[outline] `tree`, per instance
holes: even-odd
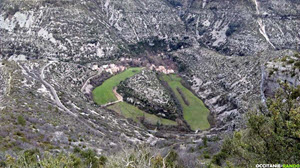
[[[292,87],[286,83],[282,83],[280,88],[274,98],[268,100],[267,105],[267,111],[260,109],[254,112],[250,112],[247,129],[234,133],[234,136],[230,139],[225,140],[221,152],[214,156],[213,163],[221,165],[226,160],[232,160],[237,166],[246,167],[252,167],[256,164],[268,163],[269,164],[298,164],[300,156],[300,85],[296,88]]]

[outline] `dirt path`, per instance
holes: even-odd
[[[85,91],[88,84],[90,84],[90,80],[95,77],[101,74],[101,72],[96,72],[98,73],[88,78],[82,87],[81,90],[82,93],[86,93],[86,91]]]
[[[122,102],[123,102],[123,97],[118,93],[117,92],[117,88],[116,86],[113,90],[113,92],[115,95],[117,99],[117,101],[106,103],[108,104],[101,105],[101,107],[105,107],[110,106],[117,103]]]
[[[123,97],[118,93],[117,92],[117,88],[116,86],[113,90],[113,92],[118,100],[119,101],[123,101]]]

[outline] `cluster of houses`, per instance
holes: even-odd
[[[153,63],[149,68],[150,70],[154,70],[158,72],[160,72],[166,74],[171,74],[176,72],[172,69],[168,69],[163,66],[155,66]]]
[[[115,74],[119,72],[121,72],[127,69],[126,67],[122,65],[110,64],[108,65],[103,65],[100,67],[97,65],[93,65],[92,69],[95,70],[102,72],[102,71],[107,72],[111,74]],[[149,65],[151,66],[147,66],[148,69],[159,72],[166,74],[171,74],[176,72],[172,69],[167,69],[166,67],[162,66],[156,66],[153,64]]]
[[[115,74],[119,72],[121,72],[127,69],[125,68],[127,67],[120,65],[111,64],[107,65],[103,65],[100,67],[97,66],[99,65],[93,65],[92,69],[95,70],[102,71],[100,72],[104,71],[107,72],[111,74]]]

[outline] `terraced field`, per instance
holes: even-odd
[[[209,114],[209,110],[205,107],[204,103],[189,90],[182,85],[180,81],[182,80],[181,78],[176,75],[172,74],[173,75],[164,75],[162,76],[162,80],[166,81],[168,84],[172,89],[180,103],[183,109],[183,112],[184,118],[190,126],[191,126],[192,130],[199,130],[197,129],[204,130],[210,128],[210,125],[207,119],[207,118]],[[178,92],[180,91],[181,93]]]
[[[117,98],[113,92],[113,88],[118,85],[119,85],[120,82],[140,72],[142,68],[138,67],[134,68],[130,68],[125,71],[114,76],[106,80],[104,83],[93,90],[93,95],[94,101],[99,105],[103,105],[112,102],[117,101]]]

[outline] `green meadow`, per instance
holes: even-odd
[[[210,125],[207,118],[209,114],[209,110],[205,106],[203,102],[188,89],[181,84],[181,78],[174,74],[172,75],[162,75],[161,79],[167,82],[170,87],[179,101],[183,109],[183,117],[191,127],[192,130],[198,130],[196,129],[204,130],[210,128]],[[103,82],[103,84],[93,90],[93,97],[95,102],[99,105],[103,105],[110,102],[116,101],[117,99],[113,92],[113,88],[117,86],[122,81],[140,72],[141,72],[142,68],[129,68],[129,69],[110,78]],[[151,114],[145,112],[132,105],[125,102],[120,102],[107,107],[107,108],[115,111],[123,115],[124,117],[133,119],[134,121],[139,122],[139,118],[144,116],[146,121],[152,124],[156,124],[159,123],[163,125],[178,125],[175,121],[170,120],[158,117],[158,116]]]
[[[181,78],[176,75],[172,74],[174,75],[164,75],[162,76],[162,80],[166,81],[171,88],[175,95],[179,101],[183,109],[183,114],[184,118],[191,127],[192,130],[198,130],[196,129],[204,130],[210,128],[210,125],[207,118],[209,114],[209,111],[201,100],[196,96],[188,89],[183,86],[180,81],[182,80]],[[181,91],[186,100],[189,104],[187,105],[184,101],[184,99],[180,93],[179,93],[177,88],[179,88]]]
[[[113,88],[118,85],[119,85],[120,82],[140,72],[142,68],[138,67],[134,68],[130,68],[108,79],[101,85],[94,89],[92,93],[93,93],[93,98],[95,102],[99,105],[102,105],[111,102],[116,101],[117,99],[113,92]]]
[[[162,124],[163,125],[176,125],[178,124],[174,121],[158,117],[158,116],[151,114],[145,112],[132,105],[125,102],[120,102],[108,107],[107,108],[119,113],[120,115],[121,113],[124,117],[133,119],[135,122],[139,122],[139,118],[143,117],[144,116],[146,121],[154,125],[155,125],[158,123]]]

